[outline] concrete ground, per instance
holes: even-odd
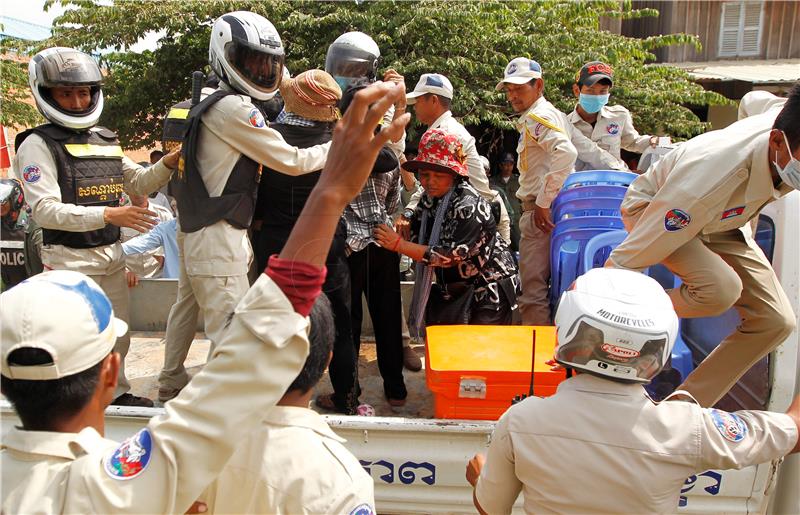
[[[370,404],[374,407],[377,416],[396,416],[414,418],[433,418],[433,397],[425,384],[425,369],[419,372],[403,371],[408,391],[407,404],[400,408],[391,408],[383,397],[382,380],[378,370],[374,341],[363,341],[360,348],[359,365],[359,374],[362,391],[360,402]],[[153,399],[157,398],[157,377],[163,363],[164,349],[164,332],[133,332],[131,345],[126,361],[126,371],[132,387],[132,393]],[[206,360],[209,344],[202,333],[198,333],[189,353],[186,364],[191,375],[197,373]],[[332,389],[327,372],[317,388],[317,394],[330,393]],[[415,350],[424,363],[424,347],[415,345]]]

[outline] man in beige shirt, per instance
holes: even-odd
[[[453,115],[450,108],[454,93],[453,86],[446,76],[435,73],[424,73],[420,78],[413,91],[406,95],[407,103],[414,106],[415,117],[430,129],[439,129],[455,135],[462,144],[469,173],[469,183],[486,201],[499,206],[500,216],[497,222],[497,232],[510,244],[510,217],[505,205],[495,192],[490,188],[488,179],[475,144],[475,139],[468,131]],[[417,189],[404,209],[398,228],[402,234],[408,234],[408,222],[422,195],[422,189]]]
[[[467,479],[474,487],[474,502],[480,513],[510,513],[519,492],[523,492],[525,513],[676,513],[681,489],[688,476],[710,469],[739,468],[780,459],[786,454],[799,451],[798,430],[800,423],[800,397],[795,397],[786,414],[758,411],[726,412],[683,401],[654,403],[643,388],[662,368],[671,353],[679,324],[669,298],[656,280],[633,271],[597,268],[578,278],[572,290],[563,293],[556,316],[558,339],[555,361],[576,371],[576,375],[561,383],[555,395],[545,398],[531,397],[511,407],[498,421],[485,459],[477,454],[467,466]]]
[[[505,69],[504,78],[496,86],[496,90],[505,90],[506,96],[515,112],[520,114],[517,124],[520,136],[517,148],[520,186],[516,193],[522,204],[523,213],[520,219],[520,270],[523,294],[518,299],[523,325],[549,325],[551,321],[548,291],[550,272],[550,234],[554,226],[551,217],[550,206],[560,190],[566,178],[574,169],[575,160],[579,157],[599,169],[625,169],[625,165],[585,137],[568,122],[565,115],[543,97],[542,67],[535,61],[520,57],[512,60]]]
[[[800,187],[800,173],[797,169],[797,159],[800,155],[800,85],[795,85],[783,109],[748,117],[724,129],[707,133],[682,144],[666,155],[631,185],[622,203],[622,215],[629,235],[610,255],[607,266],[640,270],[661,262],[681,280],[683,284],[669,293],[679,317],[707,317],[721,314],[733,306],[741,316],[741,323],[687,378],[681,388],[692,393],[703,406],[713,406],[751,366],[783,342],[795,327],[797,318],[767,258],[749,234],[740,230],[768,204]]]
[[[178,154],[174,151],[148,169],[137,165],[123,154],[115,133],[97,125],[103,109],[102,75],[97,64],[91,56],[72,49],[56,47],[40,51],[29,63],[31,89],[38,108],[50,123],[27,130],[17,135],[15,164],[35,221],[42,229],[43,244],[41,256],[45,269],[79,271],[92,277],[107,294],[120,318],[127,321],[129,317],[129,300],[120,235],[120,228],[146,231],[153,226],[155,213],[140,207],[118,205],[122,191],[146,195],[167,182],[178,163]],[[153,406],[152,400],[129,394],[130,387],[125,374],[125,358],[131,342],[128,335],[120,335],[116,348],[121,357],[120,373],[114,405]]]
[[[308,352],[306,317],[325,279],[324,260],[343,209],[363,185],[384,142],[400,134],[409,118],[406,114],[375,135],[373,130],[390,104],[404,97],[403,88],[381,83],[357,94],[352,110],[336,128],[330,158],[284,248],[238,304],[211,361],[178,397],[166,405],[166,413],[151,420],[145,428],[119,445],[103,438],[104,410],[113,397],[120,357],[113,350],[116,335],[128,328],[115,318],[110,301],[90,278],[76,272],[58,271],[42,274],[0,295],[0,356],[2,393],[12,402],[23,424],[4,437],[0,460],[3,513],[181,513],[187,510],[225,465],[238,443],[254,430],[301,370]],[[60,306],[58,310],[40,310],[42,297]]]
[[[179,220],[178,242],[182,269],[179,275],[178,299],[170,311],[166,332],[165,362],[159,377],[159,400],[166,401],[174,397],[189,380],[184,363],[195,334],[198,315],[202,311],[206,334],[213,346],[221,337],[227,315],[249,287],[248,272],[253,254],[247,231],[253,216],[261,165],[294,176],[319,170],[324,166],[329,143],[300,150],[287,144],[278,132],[269,127],[261,112],[250,99],[267,100],[274,96],[282,76],[284,54],[280,36],[269,21],[253,13],[240,11],[224,15],[215,21],[210,44],[211,67],[221,79],[217,90],[203,89],[205,99],[191,110],[184,148],[185,166],[171,183],[178,202]],[[239,26],[245,32],[240,42]],[[262,75],[262,69],[270,70],[270,74]]]
[[[366,515],[375,513],[373,480],[356,459],[342,444],[345,440],[335,434],[320,415],[308,408],[316,385],[322,377],[331,359],[335,332],[330,303],[323,294],[318,299],[310,314],[309,353],[303,369],[274,408],[268,412],[260,427],[241,443],[218,478],[202,498],[212,513],[262,513],[291,515],[300,514],[353,514]]]

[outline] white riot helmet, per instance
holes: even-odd
[[[570,289],[564,292],[560,299],[555,318],[557,329],[557,345],[554,359],[564,366],[625,382],[647,383],[661,371],[671,353],[678,330],[678,319],[669,297],[657,281],[641,273],[622,269],[598,268],[589,271],[577,279]]]
[[[98,63],[90,56],[75,49],[63,47],[52,47],[37,53],[28,64],[29,84],[38,109],[45,118],[52,123],[68,128],[80,130],[89,128],[97,124],[103,109],[103,97],[101,87],[103,79]],[[91,101],[89,106],[81,111],[73,111],[62,108],[52,96],[52,87],[82,87],[83,85],[90,88]]]
[[[341,88],[343,92],[351,85],[362,80],[373,83],[377,77],[378,61],[380,57],[380,51],[375,41],[369,36],[363,32],[353,31],[341,35],[328,47],[326,58],[325,71],[332,75]]]
[[[257,100],[269,100],[275,95],[283,75],[284,51],[281,39],[273,24],[263,17],[254,13],[245,11],[237,11],[223,15],[214,22],[209,47],[209,62],[212,69],[222,81],[238,92],[249,96]]]

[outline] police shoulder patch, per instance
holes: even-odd
[[[363,503],[354,508],[348,515],[375,515],[375,511],[373,507],[369,504]]]
[[[620,128],[619,124],[615,123],[611,122],[613,123],[609,123],[606,127],[606,130],[609,135],[615,135],[619,134],[620,130]]]
[[[711,408],[707,410],[718,432],[726,439],[733,442],[739,442],[746,438],[748,432],[747,427],[743,420],[736,414]]]
[[[41,177],[41,171],[40,167],[34,164],[32,164],[27,166],[23,169],[22,174],[24,181],[28,183],[35,183],[39,181]]]
[[[114,450],[107,455],[104,460],[104,468],[107,474],[114,479],[121,480],[129,480],[139,475],[145,470],[149,463],[151,457],[152,443],[152,438],[148,429],[142,429],[134,435],[125,440]]]
[[[665,215],[664,222],[665,230],[672,232],[683,229],[691,223],[691,215],[680,209],[670,209]]]
[[[257,108],[252,108],[249,113],[249,122],[252,126],[257,128],[261,128],[265,127],[266,123],[262,114]]]

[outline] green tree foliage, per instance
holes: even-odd
[[[27,64],[21,61],[18,57],[23,46],[19,41],[4,41],[0,48],[0,94],[0,124],[10,127],[27,127],[41,123],[42,119],[35,107],[26,101],[30,94],[28,82]]]
[[[520,55],[538,60],[544,69],[547,98],[564,112],[575,106],[571,88],[576,70],[587,60],[604,60],[617,70],[613,100],[630,108],[637,126],[642,132],[663,133],[685,138],[698,134],[707,128],[686,106],[726,103],[725,99],[691,82],[684,71],[645,63],[655,58],[651,50],[672,44],[700,45],[695,37],[684,35],[655,36],[642,41],[598,30],[601,17],[633,18],[658,14],[653,10],[633,10],[629,1],[606,0],[590,2],[504,2],[497,0],[474,2],[448,2],[440,0],[409,2],[369,1],[365,2],[261,1],[218,1],[186,0],[166,2],[118,1],[112,5],[100,0],[60,0],[75,7],[57,19],[51,43],[87,49],[110,48],[117,50],[102,57],[109,72],[105,90],[108,100],[103,122],[117,130],[126,146],[147,145],[159,140],[161,117],[171,105],[189,96],[191,71],[205,67],[211,22],[225,11],[248,10],[264,15],[277,26],[286,47],[288,65],[293,74],[313,67],[322,68],[327,47],[340,33],[357,29],[372,35],[382,50],[381,69],[394,68],[404,75],[410,89],[422,73],[435,71],[449,76],[456,90],[454,111],[467,124],[486,124],[501,130],[513,127],[511,113],[502,93],[493,90],[509,60]],[[137,54],[122,51],[152,31],[165,30],[158,49]]]

